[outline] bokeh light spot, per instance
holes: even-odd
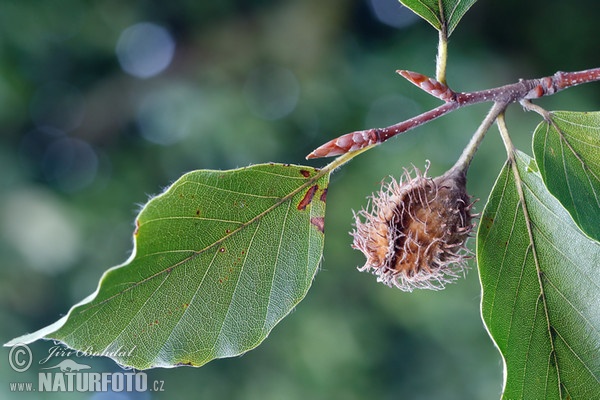
[[[43,172],[48,182],[56,183],[62,190],[69,192],[74,192],[82,189],[90,185],[96,177],[98,168],[98,158],[93,148],[86,142],[80,139],[65,137],[54,142],[48,146],[42,160]]]
[[[2,219],[1,223],[2,235],[21,255],[26,261],[28,266],[36,270],[51,274],[60,272],[72,266],[77,257],[81,243],[79,230],[72,217],[61,206],[61,202],[48,191],[36,188],[27,187],[12,191],[7,196],[1,209]]]
[[[124,30],[119,37],[116,48],[116,55],[123,70],[131,75],[141,78],[148,78],[159,74],[169,66],[173,58],[175,50],[175,41],[169,32],[164,28],[156,24],[144,22],[133,25]]]
[[[199,129],[199,114],[203,109],[202,98],[197,90],[193,91],[180,85],[172,84],[146,95],[140,102],[137,113],[137,122],[142,136],[150,142],[161,145],[171,145],[179,142],[187,137],[192,130]]]
[[[396,28],[403,28],[408,26],[417,21],[420,18],[410,10],[404,6],[397,0],[369,0],[370,9],[377,20],[386,25]]]
[[[244,89],[244,96],[251,111],[257,116],[266,120],[275,120],[283,118],[292,112],[296,107],[300,93],[300,86],[296,77],[293,72],[288,69],[276,66],[263,66],[252,71],[248,77]]]
[[[76,192],[92,184],[97,176],[99,165],[99,160],[96,150],[87,142],[81,139],[67,136],[63,131],[48,127],[40,127],[26,134],[21,140],[19,147],[19,159],[24,166],[28,167],[36,178],[40,178],[66,192]]]

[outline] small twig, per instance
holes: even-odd
[[[412,118],[386,128],[377,128],[353,132],[339,137],[326,143],[313,151],[307,157],[308,159],[334,156],[357,150],[384,142],[390,138],[414,128],[459,108],[484,102],[490,102],[506,104],[525,101],[526,106],[532,104],[528,100],[554,94],[559,91],[576,85],[600,80],[600,67],[588,70],[575,72],[558,72],[551,76],[538,79],[520,80],[519,82],[487,90],[463,93],[453,93],[455,97],[443,105]],[[409,80],[430,93],[434,90],[425,89],[432,84],[435,90],[435,81],[442,86],[442,83],[427,77],[429,84],[425,85],[417,84],[420,78],[416,74],[405,71]]]
[[[541,116],[547,121],[551,120],[550,119],[550,113],[546,110],[538,105],[537,105],[533,103],[529,100],[528,99],[524,99],[520,101],[520,103],[526,111],[531,111],[535,112]]]
[[[452,102],[443,105],[412,118],[386,128],[377,128],[354,132],[343,135],[327,143],[316,149],[306,157],[307,159],[336,156],[349,152],[356,151],[366,147],[381,143],[396,135],[407,131],[450,112],[460,107],[460,103]]]
[[[321,169],[321,173],[332,173],[339,168],[363,152],[368,150],[370,148],[367,146],[355,152],[349,152],[338,157]]]
[[[497,118],[506,110],[508,103],[504,103],[496,102],[492,107],[485,118],[480,125],[463,151],[461,155],[454,165],[446,174],[451,174],[458,170],[466,172],[474,156],[486,133]]]

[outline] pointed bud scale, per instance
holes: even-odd
[[[409,171],[405,172],[400,182],[393,179],[388,183],[383,185],[382,189],[371,197],[370,206],[355,214],[355,229],[351,234],[354,238],[353,247],[364,253],[367,259],[360,271],[370,271],[377,276],[377,280],[391,287],[396,287],[404,291],[422,288],[436,290],[443,289],[446,284],[463,275],[467,267],[470,252],[464,244],[473,227],[472,222],[471,205],[465,188],[466,180],[464,173],[459,172],[432,179],[421,173],[415,168],[416,177],[412,178]]]
[[[306,158],[309,159],[334,156],[344,154],[351,151],[355,151],[380,142],[379,138],[375,130],[371,129],[371,130],[353,132],[343,135],[324,144],[311,152]]]
[[[548,95],[552,95],[561,89],[557,87],[556,83],[552,77],[545,77],[537,80],[538,84],[525,95],[523,99],[533,99]]]
[[[396,72],[406,79],[426,92],[446,102],[452,102],[456,100],[456,94],[446,85],[434,79],[419,73],[405,70],[397,70]]]

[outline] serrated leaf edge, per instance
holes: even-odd
[[[285,203],[303,190],[309,187],[326,175],[331,173],[334,168],[328,168],[329,166],[321,169],[313,169],[316,171],[315,175],[297,188],[263,211],[216,242],[196,252],[173,266],[167,268],[141,281],[136,283],[106,299],[82,311],[88,311],[115,298],[147,281],[163,274],[173,268],[187,262],[213,247],[217,246],[232,235],[259,220],[274,209]],[[20,344],[28,344],[40,339],[56,340],[48,336],[62,328],[77,308],[90,303],[96,298],[107,275],[114,270],[128,266],[137,257],[137,239],[134,234],[134,243],[132,252],[128,259],[122,263],[106,270],[102,275],[95,291],[71,307],[66,315],[55,322],[34,332],[23,335],[13,339],[4,344],[5,347],[11,347]],[[223,171],[219,170],[199,170],[188,172],[178,179],[178,181],[183,179],[187,176],[202,171],[219,173],[234,172],[263,165],[275,165],[273,164],[258,164],[252,166]],[[175,184],[173,184],[160,194],[151,198],[138,213],[137,219],[152,201],[168,194]],[[304,167],[295,165],[285,164],[278,164],[281,165],[299,167]]]

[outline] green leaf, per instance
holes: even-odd
[[[82,351],[108,354],[120,364],[138,369],[184,365],[200,366],[214,359],[239,355],[255,347],[264,340],[274,326],[300,302],[310,287],[322,255],[325,202],[329,173],[309,167],[274,164],[266,164],[228,171],[201,170],[185,174],[162,194],[150,200],[137,218],[134,253],[125,264],[108,270],[102,278],[96,292],[70,310],[66,317],[35,333],[11,340],[7,345],[31,342],[42,337],[58,340],[70,347]]]
[[[477,237],[477,257],[482,287],[482,317],[505,362],[506,373],[503,397],[507,399],[555,399],[566,398],[597,399],[600,393],[600,276],[598,269],[600,262],[600,245],[582,233],[561,205],[545,188],[534,161],[525,154],[517,152],[515,165],[507,161],[496,182],[482,216]],[[520,191],[525,198],[521,200]]]
[[[449,37],[458,24],[460,20],[469,9],[477,0],[399,0],[402,4],[424,19],[439,31],[446,32],[446,35]]]
[[[552,112],[550,116],[550,121],[545,121],[539,124],[534,133],[533,150],[543,179],[550,192],[556,197],[569,212],[581,229],[596,240],[600,240],[600,112],[587,113],[575,112]]]

